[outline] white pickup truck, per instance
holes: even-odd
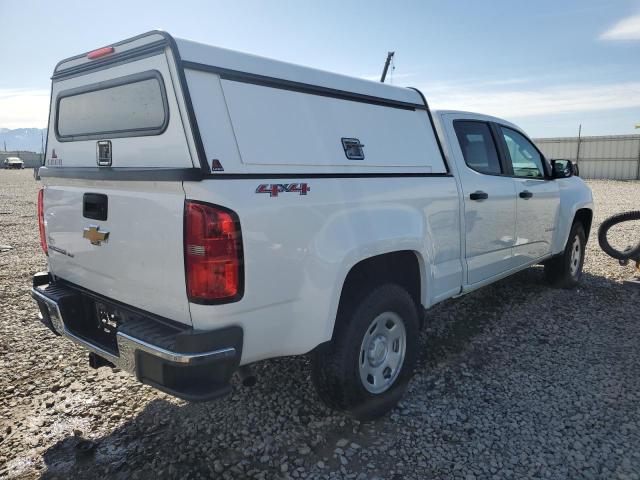
[[[311,354],[313,380],[320,397],[331,406],[362,418],[373,418],[391,409],[407,387],[420,347],[418,337],[424,310],[446,299],[464,294],[542,262],[549,280],[556,286],[571,287],[580,280],[593,206],[591,192],[567,162],[548,162],[520,128],[504,120],[479,114],[450,111],[431,112],[420,91],[381,84],[174,38],[164,32],[154,31],[59,62],[53,76],[45,166],[39,170],[44,184],[38,200],[41,244],[48,257],[49,271],[35,275],[32,292],[47,326],[90,351],[91,366],[114,365],[133,373],[140,381],[189,401],[208,400],[228,392],[234,371],[246,376],[251,363],[278,356]]]

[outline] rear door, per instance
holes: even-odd
[[[453,126],[454,134],[452,144],[453,155],[460,180],[464,202],[465,248],[465,258],[467,266],[467,284],[476,284],[508,270],[513,267],[512,249],[515,241],[516,206],[516,194],[514,182],[510,177],[506,176],[498,154],[497,144],[489,122],[446,116],[454,121],[447,126]]]
[[[178,82],[173,79],[175,68],[169,49],[162,46],[135,59],[126,51],[120,52],[127,59],[95,70],[66,75],[62,72],[54,75],[45,168],[40,170],[45,187],[44,200],[50,269],[55,276],[123,303],[187,324],[191,322],[185,286],[183,251],[183,223],[184,195],[182,180],[184,173],[199,170],[192,158],[191,140],[182,120],[184,115]]]

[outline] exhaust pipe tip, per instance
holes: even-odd
[[[238,370],[238,375],[243,386],[248,387],[253,387],[257,383],[257,379],[249,366],[241,366]]]

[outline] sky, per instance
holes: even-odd
[[[575,136],[581,123],[583,136],[640,133],[634,126],[640,122],[640,0],[539,0],[431,1],[427,0],[369,1],[328,0],[316,1],[255,0],[217,1],[137,1],[105,0],[99,3],[70,1],[0,0],[0,128],[46,127],[51,75],[58,60],[90,50],[154,29],[164,29],[175,36],[377,81],[389,50],[396,52],[390,80],[394,85],[418,87],[424,94],[432,108],[469,110],[494,115],[516,123],[533,137]]]

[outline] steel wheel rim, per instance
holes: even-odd
[[[578,273],[580,266],[582,251],[580,240],[578,236],[576,236],[572,245],[571,249],[570,268],[570,273],[574,278]]]
[[[393,385],[401,370],[404,362],[406,351],[406,329],[403,321],[399,315],[393,312],[384,312],[377,316],[371,323],[366,331],[359,351],[358,364],[361,381],[365,389],[371,393],[378,394],[387,390]]]

